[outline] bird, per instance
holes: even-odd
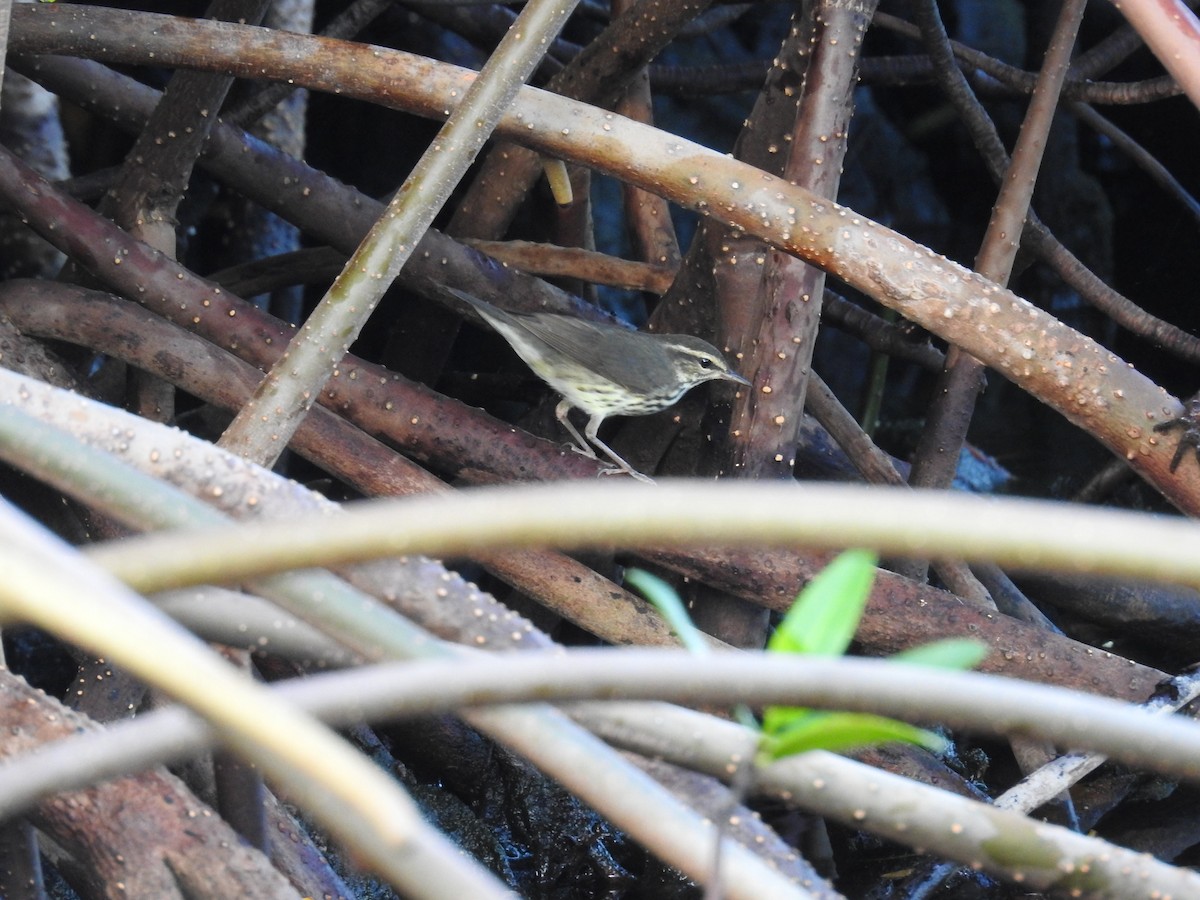
[[[707,381],[722,380],[748,386],[752,383],[733,370],[718,349],[709,343],[695,336],[642,333],[613,324],[590,322],[565,314],[509,312],[448,285],[445,289],[472,308],[493,329],[500,334],[533,371],[562,397],[554,413],[576,443],[577,452],[596,460],[595,448],[603,452],[615,467],[603,470],[607,474],[623,472],[639,480],[652,483],[650,478],[636,470],[598,437],[600,424],[611,415],[633,416],[651,414],[674,405],[692,388]],[[568,412],[575,407],[590,416],[582,436],[571,422]]]

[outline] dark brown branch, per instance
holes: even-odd
[[[651,86],[662,94],[681,97],[699,97],[734,93],[757,89],[771,66],[769,61],[756,60],[749,62],[690,67],[657,65],[650,67]],[[1182,91],[1169,75],[1133,82],[1094,82],[1076,76],[1069,81],[1063,93],[1070,99],[1101,105],[1140,105],[1179,96]],[[1036,75],[1006,64],[971,48],[954,44],[959,66],[979,95],[989,97],[1021,97],[1030,94]],[[861,84],[873,86],[899,87],[933,83],[936,79],[934,65],[926,54],[864,57],[861,63]]]
[[[108,781],[94,787],[49,798],[38,805],[32,821],[71,854],[92,891],[108,897],[153,897],[167,900],[201,895],[279,900],[299,896],[259,852],[243,844],[229,827],[195,798],[180,781],[162,769],[136,776]],[[6,671],[0,671],[0,756],[7,757],[33,751],[41,744],[98,727]]]

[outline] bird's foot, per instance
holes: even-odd
[[[1200,461],[1200,392],[1185,401],[1183,414],[1176,418],[1154,426],[1154,432],[1164,432],[1179,428],[1183,429],[1174,455],[1170,464],[1170,471],[1174,472],[1179,464],[1188,448],[1194,449]]]
[[[653,484],[655,483],[652,478],[631,468],[624,468],[616,465],[607,467],[598,471],[598,476],[604,476],[624,474],[644,483]]]
[[[571,450],[589,459],[599,459],[595,451],[586,445],[582,446],[574,442],[568,444]]]

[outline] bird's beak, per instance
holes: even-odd
[[[725,380],[732,381],[748,387],[752,387],[752,383],[744,377],[734,372],[731,371],[725,374]]]

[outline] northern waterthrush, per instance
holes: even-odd
[[[720,352],[708,342],[689,335],[663,335],[638,332],[615,325],[590,322],[567,315],[548,313],[511,313],[450,287],[446,289],[468,304],[504,338],[537,375],[563,396],[555,415],[578,445],[576,450],[591,458],[597,458],[592,446],[602,451],[616,467],[612,472],[623,471],[640,480],[650,481],[599,439],[597,430],[605,418],[616,415],[647,415],[674,405],[690,389],[709,380],[726,380],[749,386],[750,382],[732,370]],[[582,437],[568,417],[572,408],[582,409],[590,417]]]

